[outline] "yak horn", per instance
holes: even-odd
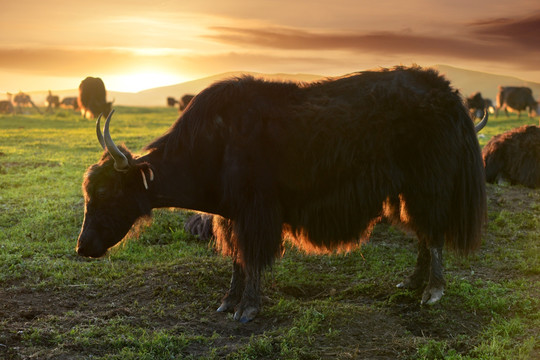
[[[110,121],[115,110],[112,110],[109,114],[106,120],[104,127],[104,141],[106,149],[114,160],[114,166],[117,171],[122,171],[124,172],[128,170],[129,166],[128,161],[126,157],[118,148],[113,141],[110,135],[109,127]]]
[[[98,140],[103,150],[106,150],[106,148],[103,136],[101,132],[100,124],[100,120],[102,116],[102,114],[100,114],[96,122],[96,132]]]
[[[477,133],[484,128],[488,121],[489,113],[488,109],[486,107],[484,110],[484,116],[481,121],[477,124],[475,126],[475,132]]]

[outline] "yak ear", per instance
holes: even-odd
[[[141,175],[143,185],[146,190],[150,189],[149,188],[149,184],[154,181],[155,176],[153,171],[149,164],[145,163],[138,166],[137,167],[139,171],[140,177]]]

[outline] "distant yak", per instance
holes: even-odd
[[[47,111],[48,112],[52,111],[53,108],[57,109],[60,105],[59,97],[57,95],[53,95],[50,89],[47,97],[45,103],[47,106],[46,112]]]
[[[181,100],[177,100],[173,97],[167,97],[167,105],[170,107],[174,107],[177,103],[179,107],[179,112],[180,112],[184,111],[191,101],[195,96],[196,95],[189,94],[185,94],[179,99]]]
[[[8,100],[4,100],[0,101],[0,113],[3,114],[10,114],[14,112],[14,110],[12,102],[12,94],[8,92],[7,94]]]
[[[173,107],[180,102],[173,97],[167,97],[167,104],[169,107]]]
[[[481,92],[476,92],[467,98],[466,101],[468,107],[474,117],[481,118],[486,110],[491,112],[494,108],[493,103],[489,98],[483,98]]]
[[[59,105],[63,108],[76,110],[79,108],[78,105],[78,98],[76,97],[64,97]]]
[[[79,87],[78,106],[81,110],[81,114],[85,117],[93,118],[96,117],[100,114],[106,116],[110,113],[112,106],[112,102],[106,102],[106,91],[105,86],[101,78],[91,77],[87,77],[81,82]]]
[[[191,94],[190,94],[186,94],[182,96],[179,103],[179,109],[180,111],[184,111],[193,99],[196,96]]]
[[[214,214],[213,228],[218,250],[232,257],[233,272],[230,288],[217,311],[233,311],[235,320],[246,322],[252,320],[260,310],[261,275],[283,251],[283,236],[307,252],[346,251],[355,248],[368,238],[371,229],[383,216],[415,232],[419,239],[417,264],[413,273],[397,286],[401,288],[424,288],[421,302],[431,304],[442,298],[445,285],[442,255],[444,245],[464,255],[479,247],[486,216],[485,174],[476,132],[486,124],[488,115],[475,127],[461,96],[446,79],[431,69],[397,67],[390,70],[368,71],[308,84],[266,81],[245,76],[215,83],[196,96],[179,118],[165,134],[147,145],[145,156],[135,156],[127,148],[114,145],[109,130],[112,113],[107,118],[103,132],[97,122],[98,141],[105,150],[100,161],[87,170],[83,184],[85,203],[84,220],[77,244],[77,252],[83,256],[100,257],[122,240],[137,219],[150,215],[153,208],[176,207]]]
[[[534,100],[531,89],[527,87],[505,87],[499,86],[499,91],[497,95],[497,103],[496,116],[498,116],[498,112],[503,108],[508,118],[508,108],[518,111],[518,118],[520,117],[521,111],[529,109],[528,110],[529,117],[533,117],[533,112],[538,113],[538,102]]]
[[[17,111],[18,113],[22,113],[22,107],[32,107],[40,114],[42,114],[40,110],[31,99],[30,95],[21,91],[15,95],[13,99],[13,103],[16,105]]]
[[[491,183],[498,183],[506,181],[513,185],[520,184],[532,188],[540,188],[540,127],[529,125],[525,125],[493,137],[485,146],[482,153],[485,166],[486,180]]]

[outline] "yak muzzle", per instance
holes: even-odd
[[[86,257],[97,258],[101,257],[106,254],[107,248],[98,241],[94,240],[96,238],[91,236],[92,234],[81,233],[77,242],[76,252],[80,255]]]

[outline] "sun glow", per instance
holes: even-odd
[[[123,92],[129,92],[134,93],[153,88],[172,85],[190,80],[188,78],[178,74],[159,72],[138,72],[129,74],[108,76],[104,77],[106,84],[107,90]]]

